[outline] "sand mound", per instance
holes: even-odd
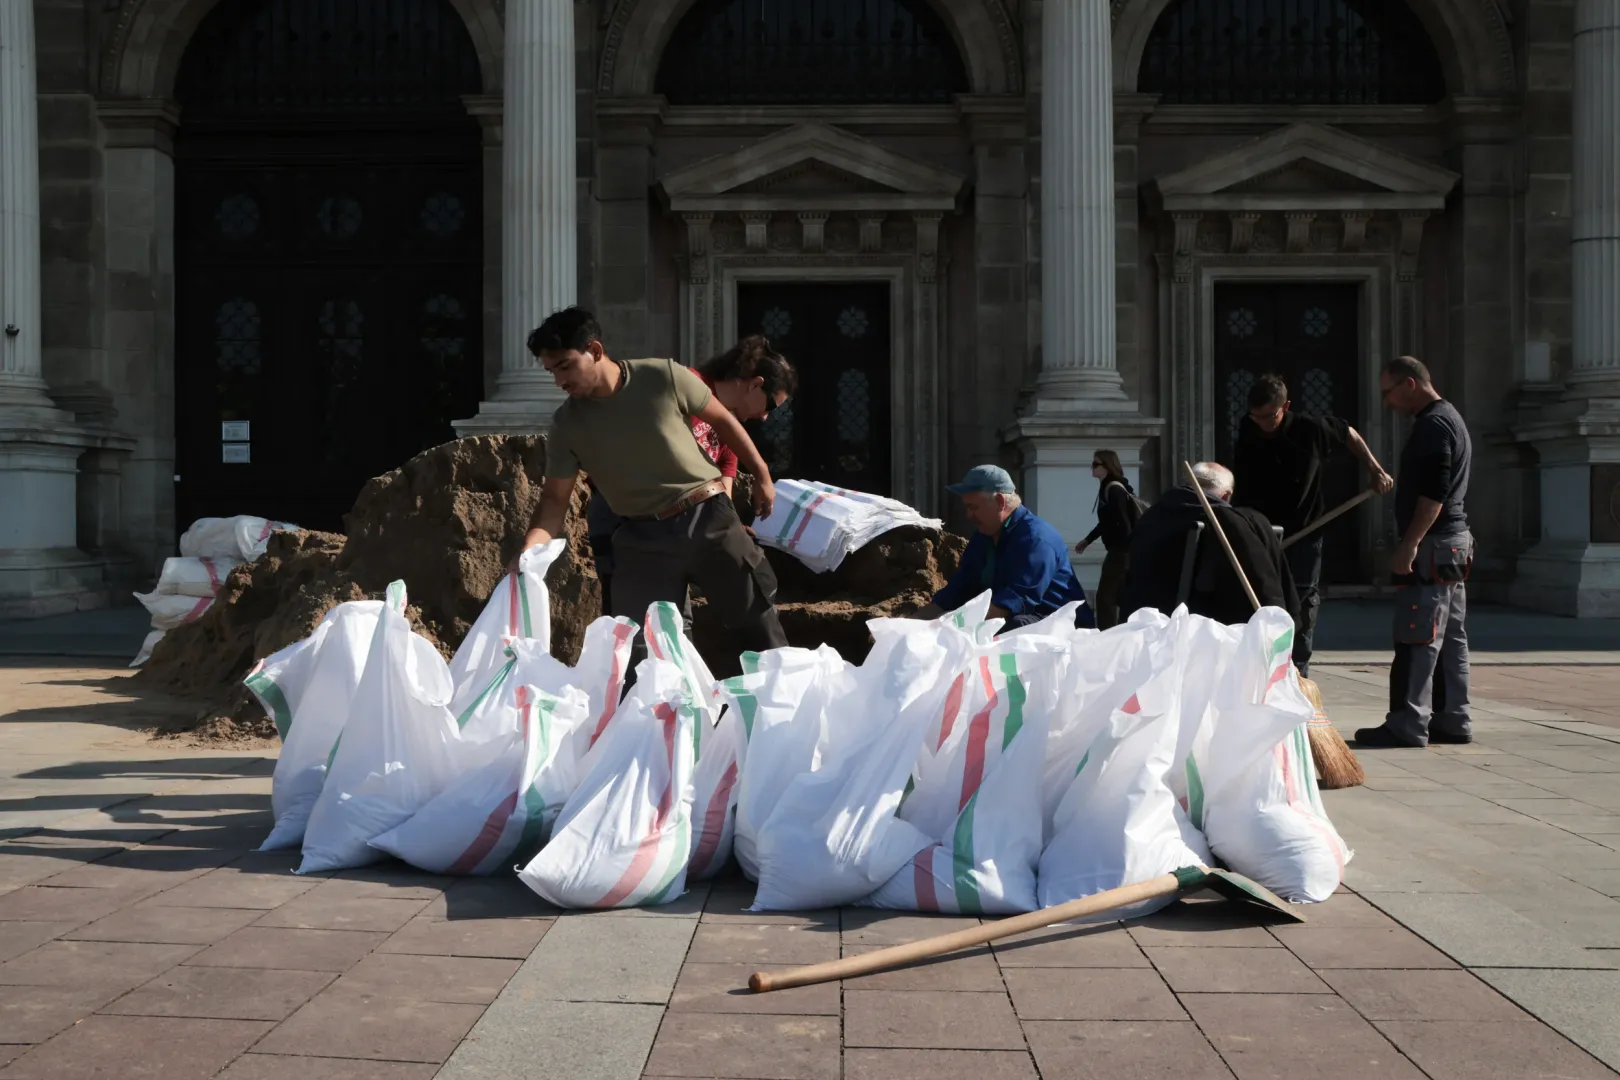
[[[333,606],[356,599],[381,599],[390,581],[406,581],[411,624],[449,657],[463,639],[519,545],[538,499],[544,471],[544,439],[535,435],[462,439],[428,450],[365,486],[345,520],[348,536],[304,531],[275,535],[262,558],[234,570],[204,617],[166,635],[133,681],[153,691],[197,699],[202,706],[190,735],[215,738],[273,738],[273,727],[240,683],[256,661],[306,636]],[[870,644],[864,623],[873,617],[908,614],[923,606],[957,566],[965,541],[910,528],[889,533],[849,557],[836,573],[816,575],[782,552],[768,551],[781,583],[780,613],[791,644],[810,647],[829,643],[854,662],[864,658]],[[568,526],[569,550],[549,572],[554,655],[571,663],[577,659],[585,628],[600,614],[600,592],[585,530],[586,489],[580,485]],[[706,612],[699,598],[693,637],[719,676],[737,673],[737,647]]]

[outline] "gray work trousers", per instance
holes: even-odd
[[[1390,670],[1390,700],[1386,724],[1396,735],[1418,746],[1428,744],[1431,724],[1443,733],[1458,736],[1470,734],[1468,646],[1466,628],[1466,580],[1473,557],[1474,539],[1465,531],[1459,534],[1429,534],[1420,544],[1411,577],[1398,581],[1394,629],[1394,656]]]

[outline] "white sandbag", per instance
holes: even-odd
[[[534,639],[542,652],[550,649],[550,619],[549,594],[543,580],[551,565],[566,549],[566,540],[559,539],[521,553],[517,568],[503,576],[448,665],[455,692],[450,707],[459,717],[489,688],[493,675],[509,661],[505,647],[515,638]],[[507,698],[515,687],[507,685]]]
[[[574,670],[577,674],[576,685],[581,686],[588,694],[590,722],[586,745],[594,744],[600,738],[617,709],[623,694],[637,627],[633,620],[621,617],[601,616],[586,629],[579,661]]]
[[[203,518],[195,520],[179,540],[180,556],[191,558],[227,558],[249,561],[256,560],[266,549],[270,536],[277,531],[298,531],[298,525],[247,515],[225,518]]]
[[[307,638],[258,663],[244,681],[276,725],[283,743],[273,773],[271,799],[275,825],[259,849],[267,851],[295,847],[302,842],[309,816],[323,788],[330,758],[351,710],[374,640],[384,604],[380,601],[352,601],[331,609]]]
[[[241,560],[229,557],[209,558],[172,557],[165,559],[155,590],[156,594],[214,598],[222,586],[225,578],[234,567],[241,564]]]
[[[756,656],[752,670],[724,682],[721,689],[730,713],[735,713],[743,727],[741,737],[747,744],[747,768],[739,776],[734,822],[733,851],[746,877],[758,881],[758,838],[791,779],[814,768],[821,734],[822,711],[828,684],[821,676],[844,671],[849,666],[836,651],[825,645],[814,651],[796,648],[776,648]]]
[[[153,593],[134,593],[136,599],[151,613],[151,627],[156,630],[169,631],[200,618],[214,603],[214,596],[196,597]]]
[[[299,874],[361,866],[384,857],[368,842],[404,821],[448,787],[472,761],[450,710],[451,686],[448,666],[431,643],[412,631],[404,615],[405,583],[393,582],[390,587],[348,718],[331,758],[325,783],[308,820]]]
[[[1143,881],[1185,866],[1209,865],[1209,852],[1204,838],[1191,824],[1167,785],[1179,732],[1182,659],[1176,647],[1180,627],[1172,625],[1152,630],[1146,643],[1152,674],[1136,687],[1115,685],[1117,690],[1131,690],[1086,751],[1056,813],[1053,836],[1043,852],[1039,867],[1039,902],[1044,908]],[[1163,897],[1097,916],[1110,920],[1144,915],[1171,902],[1174,897]],[[1130,674],[1142,673],[1139,665]]]
[[[895,500],[815,482],[783,479],[776,481],[777,496],[771,514],[756,521],[752,529],[762,545],[786,551],[817,572],[829,572],[836,569],[848,555],[884,533],[908,525],[939,531],[944,527],[940,520],[923,518],[915,509]]]
[[[1039,670],[1057,667],[1066,642],[1056,641],[1042,649],[1037,639],[1027,639],[1030,647],[981,650],[968,672],[958,674],[944,709],[944,723],[928,737],[938,741],[933,760],[947,762],[946,769],[921,772],[903,800],[898,814],[935,841],[862,903],[883,908],[969,914],[1010,914],[1033,910],[1037,903],[1036,870],[1042,848],[1041,774],[1050,715],[1056,704],[1055,686],[1049,683],[1044,699],[1031,700],[1030,685]],[[958,687],[967,673],[966,694]]]
[[[518,686],[512,693],[521,718],[521,730],[509,734],[499,753],[483,766],[466,773],[403,823],[370,841],[371,846],[429,872],[456,875],[486,875],[510,866],[516,857],[526,861],[536,854],[577,779],[577,761],[557,759],[571,744],[566,736],[587,721],[588,701],[583,691],[570,687],[562,697],[533,686]]]
[[[807,910],[853,903],[877,890],[933,840],[896,814],[924,735],[943,707],[956,671],[966,663],[973,645],[962,631],[913,621],[880,619],[869,623],[875,646],[862,667],[823,676],[826,688],[815,768],[792,778],[758,836],[759,884],[754,910]]]
[[[161,630],[151,630],[145,638],[137,654],[128,666],[132,668],[141,666],[149,659],[155,646],[164,636],[166,632]]]
[[[650,657],[637,668],[637,682],[593,752],[593,766],[563,808],[550,841],[518,876],[545,900],[566,908],[613,908],[666,903],[683,895],[690,844],[691,783],[697,711],[688,701],[680,671],[666,662]]]

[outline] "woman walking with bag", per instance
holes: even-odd
[[[1130,542],[1143,508],[1124,473],[1117,454],[1111,450],[1100,450],[1093,455],[1092,475],[1099,480],[1099,491],[1094,509],[1098,524],[1075,549],[1080,554],[1101,537],[1106,551],[1096,595],[1096,616],[1098,629],[1106,629],[1118,623],[1120,594],[1126,577]]]

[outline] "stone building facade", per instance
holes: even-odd
[[[0,615],[90,607],[150,579],[185,521],[208,514],[257,513],[335,529],[361,481],[453,433],[538,430],[557,399],[522,343],[547,312],[577,300],[598,312],[614,356],[673,355],[693,364],[753,330],[770,333],[804,371],[805,388],[758,436],[780,472],[880,491],[948,515],[941,484],[980,460],[1011,467],[1036,508],[1075,540],[1091,527],[1093,449],[1113,447],[1148,496],[1176,482],[1181,460],[1225,456],[1249,379],[1278,370],[1299,407],[1348,417],[1391,464],[1404,430],[1381,406],[1375,372],[1389,356],[1417,354],[1471,423],[1478,460],[1469,509],[1479,541],[1475,594],[1580,615],[1620,613],[1620,0],[222,0],[0,0]],[[1346,592],[1387,583],[1390,505],[1375,499],[1331,534],[1328,579]],[[1361,482],[1352,463],[1332,477],[1344,498]]]

